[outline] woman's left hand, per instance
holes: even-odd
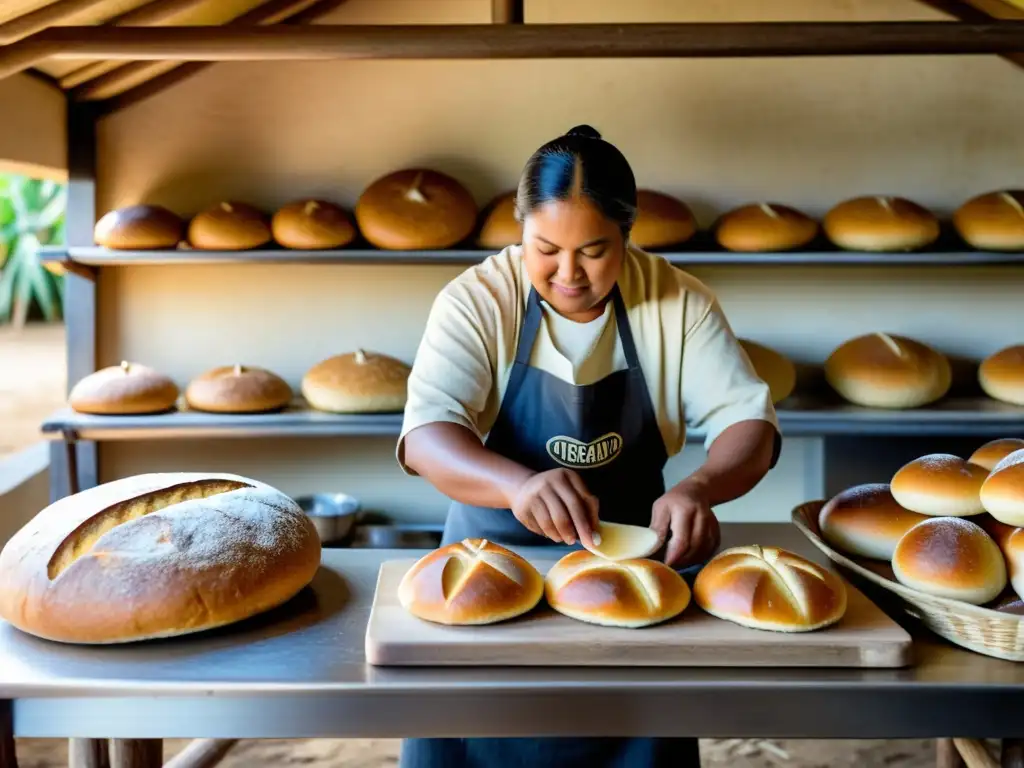
[[[683,567],[709,558],[717,549],[720,543],[720,529],[718,521],[711,509],[705,488],[698,482],[686,479],[669,490],[654,503],[652,510],[651,528],[657,531],[663,541],[668,541],[664,562],[671,567]]]

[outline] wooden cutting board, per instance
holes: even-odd
[[[843,619],[832,627],[809,633],[782,633],[746,628],[705,614],[693,601],[679,617],[663,624],[639,629],[604,627],[576,621],[553,611],[543,601],[533,612],[512,621],[476,627],[452,627],[434,624],[416,618],[402,608],[396,596],[399,582],[414,560],[385,561],[380,570],[365,639],[366,662],[379,666],[667,666],[874,667],[901,667],[909,665],[912,642],[910,635],[847,581],[848,609]],[[554,561],[532,563],[544,574]]]

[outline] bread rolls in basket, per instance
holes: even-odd
[[[0,617],[27,633],[58,642],[88,644],[122,643],[189,634],[233,623],[283,604],[310,583],[320,564],[321,542],[311,521],[291,498],[266,484],[237,475],[212,473],[156,473],[134,476],[100,485],[52,503],[15,534],[0,553]]]

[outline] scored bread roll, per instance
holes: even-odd
[[[928,517],[909,510],[901,506],[893,497],[888,484],[874,483],[855,486],[845,490],[833,497],[823,506],[819,515],[819,526],[823,538],[841,552],[867,558],[890,561],[899,539],[912,527]]]
[[[637,190],[637,215],[630,234],[631,241],[640,249],[656,249],[679,245],[691,239],[697,231],[697,224],[694,214],[684,202],[666,194],[650,190]]]
[[[682,576],[663,563],[654,560],[638,559],[610,561],[582,549],[568,554],[553,565],[545,578],[545,596],[549,605],[557,612],[582,622],[613,627],[638,628],[664,622],[681,614],[691,601],[691,591]]]
[[[460,182],[444,173],[431,170],[414,168],[394,172],[374,181],[361,195],[355,209],[357,224],[365,239],[380,249],[403,250],[443,249],[456,245],[470,236],[476,224],[478,212],[473,196]]]
[[[698,574],[694,584],[694,599],[703,610],[714,616],[746,627],[783,632],[800,632],[817,630],[838,622],[846,612],[847,596],[845,585],[835,573],[795,554],[778,548],[753,545],[726,549],[711,559]]]
[[[316,199],[294,201],[279,209],[271,219],[271,230],[273,239],[284,248],[303,250],[315,250],[340,248],[352,242],[356,235],[355,225],[345,210],[339,206],[328,201]]]
[[[930,516],[966,517],[983,513],[980,492],[988,473],[985,468],[971,463],[955,455],[936,453],[918,458],[901,467],[892,478],[890,488],[894,499],[908,510]]]
[[[916,408],[939,400],[948,392],[952,382],[952,369],[947,357],[923,343],[901,336],[882,333],[874,333],[848,340],[835,349],[825,362],[824,370],[826,381],[841,397],[854,404],[867,407],[894,409]]]
[[[917,250],[935,242],[940,234],[940,225],[936,216],[924,207],[904,198],[885,196],[866,196],[855,198],[839,203],[828,212],[822,222],[823,229],[830,241],[839,247],[847,250],[876,252]]]
[[[984,392],[993,399],[1015,405],[1024,405],[1024,345],[1015,345],[1003,349],[985,358],[979,367],[978,374],[979,383]]]
[[[1024,190],[1005,190],[982,194],[968,200],[956,210],[953,216],[953,224],[961,238],[971,246],[980,250],[1003,251],[1015,251],[1024,250]]]
[[[236,365],[216,367],[198,376],[189,383],[185,393],[186,402],[190,408],[200,411],[222,413],[261,413],[282,409],[290,403],[293,395],[291,388],[281,377],[265,369],[249,366]]]
[[[795,388],[797,376],[794,364],[786,357],[772,349],[747,339],[738,339],[748,357],[757,374],[769,387],[773,404],[777,404],[791,395]]]
[[[483,625],[508,620],[529,612],[541,601],[544,589],[543,577],[530,563],[516,553],[485,539],[466,539],[429,552],[417,561],[404,575],[398,587],[399,602],[406,611],[424,620],[445,625]]]
[[[266,244],[272,240],[272,233],[268,219],[263,212],[248,204],[234,201],[226,201],[203,211],[196,215],[188,225],[188,240],[193,248],[201,250],[222,250],[229,251],[254,249]]]
[[[595,531],[595,545],[586,548],[592,553],[608,560],[623,560],[647,558],[659,549],[662,543],[660,535],[654,530],[648,527],[622,524],[606,521],[600,521]]]
[[[68,401],[71,408],[80,413],[111,415],[133,415],[159,413],[173,409],[180,394],[178,387],[170,378],[147,366],[124,361],[118,366],[106,367],[84,377],[76,383],[69,394]]]
[[[477,244],[484,248],[502,249],[508,246],[522,243],[522,224],[516,218],[516,192],[508,192],[494,199],[485,209],[483,218],[477,238]]]
[[[999,595],[1007,584],[1007,575],[1003,554],[992,538],[976,523],[962,518],[942,517],[925,520],[912,528],[900,539],[893,556],[892,565],[897,581],[910,588],[927,594],[954,599],[977,605],[987,603]]]
[[[302,378],[301,391],[309,405],[318,410],[340,413],[379,412],[397,412],[404,409],[407,398],[407,384],[411,369],[406,363],[383,354],[361,350],[331,357],[314,365]]]
[[[157,473],[134,476],[97,486],[50,504],[15,535],[0,553],[0,616],[21,630],[54,641],[89,644],[121,643],[187,634],[233,623],[280,605],[310,583],[320,563],[321,547],[315,527],[295,502],[276,489],[249,478],[219,473]]]
[[[720,217],[714,228],[717,241],[726,250],[737,252],[771,252],[793,250],[807,245],[817,236],[819,229],[817,222],[801,212],[791,207],[773,203],[762,203],[742,206],[728,212]]]
[[[99,219],[94,228],[94,240],[97,245],[110,249],[125,250],[153,250],[174,248],[184,239],[185,225],[183,219],[176,214],[161,206],[143,204],[130,206],[110,211]]]
[[[1024,439],[1016,438],[1002,438],[987,442],[977,449],[967,460],[971,463],[983,467],[991,472],[997,464],[1009,455],[1024,448]]]
[[[1004,524],[1016,527],[1024,527],[1024,449],[1011,453],[994,466],[992,471],[985,480],[980,491],[980,502],[983,508],[996,520]]]

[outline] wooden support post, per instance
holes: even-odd
[[[110,768],[108,745],[107,741],[102,739],[87,739],[75,738],[69,740],[69,768]]]
[[[1002,743],[1001,752],[1001,764],[1002,768],[1024,768],[1024,740],[1020,739],[1004,739]]]
[[[0,701],[0,768],[18,768],[15,746],[14,735],[12,706],[11,701]]]
[[[212,768],[217,765],[238,741],[234,739],[196,739],[177,755],[164,764],[163,768]]]
[[[162,739],[110,739],[110,762],[111,768],[161,768],[162,764],[163,748]]]
[[[936,740],[936,768],[964,768],[965,764],[952,738]]]
[[[982,740],[962,738],[953,738],[954,745],[967,768],[999,768],[998,763],[991,755]]]
[[[496,24],[504,24],[523,23],[524,19],[524,4],[523,0],[492,0],[492,22]]]

